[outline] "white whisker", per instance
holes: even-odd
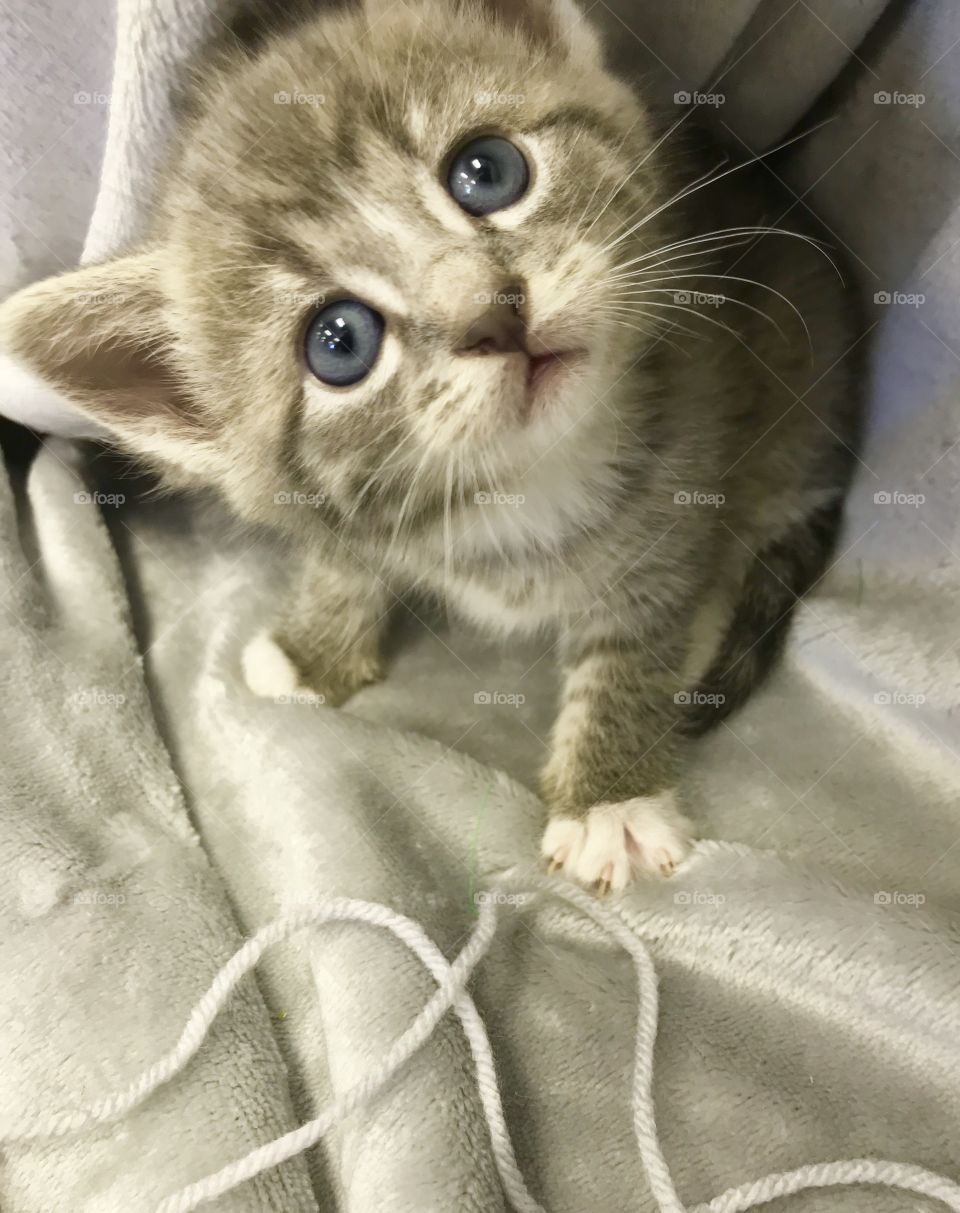
[[[780,151],[813,133],[826,123],[822,122],[812,128],[788,139],[768,150],[757,154],[705,180],[699,179],[650,212],[604,247],[603,251],[608,251],[627,238],[671,206],[732,174],[750,166]]]

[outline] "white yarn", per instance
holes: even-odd
[[[525,1187],[507,1131],[490,1043],[476,1006],[465,988],[474,967],[490,946],[496,930],[495,898],[478,898],[479,918],[470,938],[451,965],[417,923],[381,904],[331,897],[322,906],[287,914],[255,933],[221,969],[192,1012],[176,1045],[123,1090],[86,1107],[27,1117],[2,1136],[5,1143],[57,1137],[122,1116],[182,1070],[199,1049],[213,1021],[241,979],[254,968],[265,950],[304,928],[334,921],[359,921],[389,930],[417,955],[437,983],[437,990],[408,1029],[398,1038],[378,1067],[331,1103],[318,1117],[161,1201],[155,1213],[187,1213],[314,1144],[348,1115],[374,1097],[430,1036],[440,1019],[452,1008],[462,1024],[474,1060],[479,1092],[504,1193],[517,1213],[546,1213]],[[777,1198],[813,1188],[871,1183],[938,1199],[955,1213],[960,1213],[960,1185],[923,1168],[886,1160],[857,1159],[815,1164],[771,1175],[729,1190],[705,1203],[688,1209],[679,1198],[658,1140],[653,1101],[653,1058],[658,1018],[657,978],[651,955],[642,940],[617,915],[577,888],[536,877],[527,881],[529,895],[551,894],[569,902],[600,925],[633,958],[639,995],[632,1094],[634,1130],[643,1166],[660,1213],[741,1213]]]

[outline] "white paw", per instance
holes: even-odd
[[[263,632],[254,637],[246,646],[242,653],[241,663],[246,684],[255,695],[267,698],[277,698],[281,696],[292,696],[301,691],[298,671],[291,660],[267,633]]]
[[[656,795],[594,806],[583,818],[557,816],[550,820],[543,835],[541,851],[550,864],[551,871],[561,870],[568,876],[603,893],[624,889],[636,869],[669,877],[690,850],[693,838],[691,823],[676,809],[674,792],[668,791]]]

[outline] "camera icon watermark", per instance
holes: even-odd
[[[517,693],[498,691],[479,691],[474,693],[473,698],[474,705],[493,705],[519,707],[526,703],[526,697],[521,693]]]
[[[315,292],[302,292],[287,290],[278,290],[273,293],[276,301],[281,304],[301,307],[320,308],[326,301],[326,297],[323,293]]]
[[[127,298],[124,293],[112,291],[77,291],[72,294],[73,301],[84,306],[123,305]]]
[[[873,500],[875,505],[903,505],[918,508],[925,504],[926,496],[922,493],[906,493],[899,490],[880,490],[874,493]]]
[[[325,704],[326,700],[323,694],[307,689],[303,689],[278,695],[272,698],[275,704],[282,705],[321,706]]]
[[[718,307],[724,305],[727,301],[727,297],[719,293],[681,290],[673,292],[674,303],[684,306],[688,305]]]
[[[65,703],[76,709],[107,708],[115,709],[123,707],[127,701],[126,695],[121,692],[108,691],[98,687],[93,687],[77,690],[66,697]]]
[[[322,93],[308,93],[296,88],[288,91],[281,91],[274,93],[273,98],[274,104],[283,105],[302,105],[319,107],[325,104],[326,96]]]
[[[726,696],[721,693],[710,693],[697,690],[676,692],[673,697],[674,703],[680,706],[707,706],[718,707],[726,703]]]
[[[473,95],[475,103],[481,105],[522,105],[526,99],[526,95],[521,93],[512,93],[497,91],[480,90]]]
[[[523,505],[526,499],[524,494],[509,494],[496,491],[479,491],[474,494],[474,503],[481,506],[494,505],[505,505],[517,508]]]
[[[100,907],[105,906],[115,907],[125,904],[127,899],[125,894],[121,892],[108,892],[92,889],[78,891],[74,896],[73,905],[91,905]]]
[[[126,496],[121,493],[105,493],[98,490],[80,491],[73,494],[73,503],[79,505],[92,505],[102,507],[120,507],[126,502]]]
[[[926,900],[925,894],[916,892],[905,892],[897,890],[891,891],[880,891],[874,894],[874,904],[886,906],[906,906],[913,907],[925,905]]]
[[[883,306],[907,306],[917,308],[924,305],[926,301],[926,295],[920,292],[887,291],[882,290],[874,293],[873,300],[875,304]]]
[[[923,706],[927,701],[927,697],[921,693],[894,691],[882,691],[874,694],[873,699],[874,704],[881,706]]]
[[[673,96],[674,104],[685,106],[703,106],[717,108],[725,104],[726,96],[722,93],[705,93],[697,91],[678,90]]]
[[[473,297],[473,302],[481,306],[504,305],[515,307],[521,307],[526,301],[526,294],[498,291],[492,292],[478,292]]]
[[[303,506],[316,509],[322,506],[327,499],[324,493],[306,493],[294,490],[278,491],[273,496],[273,504],[280,506]]]
[[[677,490],[672,497],[675,504],[685,506],[705,506],[713,508],[719,508],[725,504],[726,498],[723,493],[707,493],[697,490]]]
[[[922,93],[907,93],[896,90],[880,90],[874,93],[873,100],[875,105],[887,105],[894,106],[899,105],[916,108],[926,103],[926,95]]]
[[[531,900],[531,895],[520,892],[510,892],[503,890],[487,890],[474,893],[473,900],[475,905],[516,906],[522,906]]]
[[[681,890],[673,894],[673,901],[675,905],[696,906],[702,905],[721,906],[726,903],[726,895],[706,890]]]

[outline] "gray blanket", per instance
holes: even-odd
[[[661,1144],[686,1205],[767,1173],[831,1159],[876,1156],[924,1166],[960,1181],[960,775],[958,590],[960,450],[960,145],[960,15],[947,0],[884,8],[880,3],[730,0],[637,6],[621,0],[618,12],[596,4],[616,54],[669,112],[675,94],[706,93],[703,111],[733,146],[769,147],[799,122],[833,119],[776,164],[799,209],[815,207],[858,267],[867,297],[871,422],[835,567],[801,612],[783,668],[752,704],[699,746],[683,795],[706,840],[672,881],[640,883],[612,905],[652,946],[663,989],[654,1085]],[[243,938],[281,913],[332,895],[366,898],[406,913],[452,957],[476,923],[476,891],[533,870],[542,811],[528,786],[542,753],[555,693],[550,660],[538,648],[490,646],[460,628],[407,609],[385,684],[363,690],[345,709],[254,700],[238,678],[238,648],[266,619],[282,578],[267,541],[239,535],[213,502],[158,501],[130,481],[114,485],[62,440],[0,488],[0,714],[3,754],[0,830],[0,1138],[21,1119],[92,1101],[121,1088],[174,1044],[191,1009]],[[306,1120],[377,1065],[435,989],[422,967],[393,937],[362,924],[310,929],[274,949],[242,984],[185,1070],[120,1121],[58,1141],[7,1146],[0,1153],[0,1207],[17,1213],[152,1209],[166,1196]],[[216,17],[200,0],[128,0],[113,27],[51,0],[23,14],[1,16],[25,87],[3,96],[7,189],[0,241],[9,284],[134,238],[166,130],[171,72]],[[547,901],[503,908],[497,938],[470,985],[493,1044],[508,1124],[527,1185],[549,1213],[656,1210],[636,1149],[629,1108],[636,993],[630,960],[576,910]],[[219,1198],[222,1210],[484,1213],[505,1209],[467,1043],[451,1015],[385,1091],[315,1147]],[[785,1213],[901,1213],[942,1208],[936,1201],[876,1186],[803,1192],[767,1206]],[[76,181],[101,181],[89,232],[73,191],[36,191],[51,161],[30,162],[59,138]],[[30,98],[59,77],[63,88],[113,95],[108,115],[83,102],[73,124],[36,134],[51,112]],[[0,378],[0,410],[57,424],[65,406],[32,384]],[[116,41],[108,77],[95,79],[89,40]]]

